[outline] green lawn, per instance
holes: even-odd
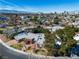
[[[1,31],[2,29],[2,31],[7,29],[5,28],[0,28]]]

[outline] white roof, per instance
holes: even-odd
[[[43,44],[44,40],[45,42],[44,35],[45,34],[39,33],[36,34],[32,33],[28,33],[27,38],[30,39],[35,39],[35,41],[39,44]]]
[[[79,39],[79,34],[76,34],[73,38],[78,41]]]
[[[28,36],[24,33],[21,33],[13,37],[17,40],[21,40],[19,39],[28,38],[25,36]]]
[[[52,27],[49,26],[45,28],[50,29],[51,29],[52,33],[53,32],[60,29],[64,29],[64,27],[57,25]]]
[[[42,33],[35,33],[37,34],[33,33],[26,33],[28,34],[24,33],[21,33],[17,35],[14,37],[16,40],[19,40],[23,38],[29,39],[33,39],[37,42],[35,43],[42,44],[43,44],[44,40],[45,42],[44,34]]]
[[[76,21],[71,24],[75,25],[79,25],[79,21]]]
[[[63,44],[59,41],[57,41],[56,44],[60,45]]]
[[[52,31],[55,31],[59,29],[64,29],[64,27],[60,26],[54,26],[53,28],[52,26]]]

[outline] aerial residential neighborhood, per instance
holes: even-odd
[[[79,14],[73,14],[73,13],[71,14],[67,12],[68,13],[64,12],[62,13],[49,13],[47,14],[43,13],[37,14],[39,13],[35,13],[19,14],[0,14],[0,39],[4,42],[9,46],[16,49],[23,51],[23,52],[35,54],[49,56],[79,56],[79,46],[78,48],[79,44],[79,22],[78,24],[79,20]]]
[[[0,59],[79,59],[79,0],[0,0]]]

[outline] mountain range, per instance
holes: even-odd
[[[32,13],[30,14],[37,13],[41,13],[39,12],[31,12],[23,11],[11,10],[0,10],[0,13],[7,14],[7,13],[14,14],[27,14]],[[75,11],[70,11],[67,13],[72,14],[79,14],[79,11],[77,10]]]
[[[0,13],[9,13],[18,14],[22,13],[23,14],[29,13],[30,12],[23,11],[11,10],[0,10]]]

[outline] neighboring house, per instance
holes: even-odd
[[[20,16],[23,21],[29,21],[31,19],[26,16]]]
[[[11,36],[12,35],[20,32],[24,32],[25,30],[21,28],[9,28],[5,30],[4,29],[3,33],[9,35],[7,36]]]
[[[62,44],[61,40],[56,39],[55,41],[56,43],[55,44],[60,46]]]
[[[79,33],[76,33],[74,37],[73,38],[77,41],[79,41]]]
[[[15,33],[16,33],[14,29],[7,29],[3,31],[3,33],[8,35],[9,36],[10,36]]]
[[[79,21],[76,21],[72,23],[74,26],[79,25]]]
[[[0,27],[3,28],[7,27],[9,25],[7,24],[0,24]]]
[[[55,44],[56,48],[60,48],[60,47],[62,43],[61,38],[57,35],[56,34]]]
[[[4,28],[8,26],[8,24],[6,23],[9,19],[6,17],[2,17],[4,16],[0,17],[0,27],[3,27]]]
[[[52,27],[49,26],[43,27],[49,30],[51,32],[55,32],[55,31],[60,29],[64,29],[64,27],[57,25],[56,25]]]
[[[14,40],[15,39],[18,41],[22,39],[27,38],[27,37],[26,33],[22,32],[24,33],[20,33],[14,36]]]
[[[53,26],[52,28],[52,32],[53,32],[60,29],[64,29],[64,27],[57,25],[58,26]]]
[[[31,21],[27,22],[28,26],[34,26],[36,25],[32,22]]]
[[[0,17],[0,20],[3,21],[8,21],[9,20],[8,17]]]

